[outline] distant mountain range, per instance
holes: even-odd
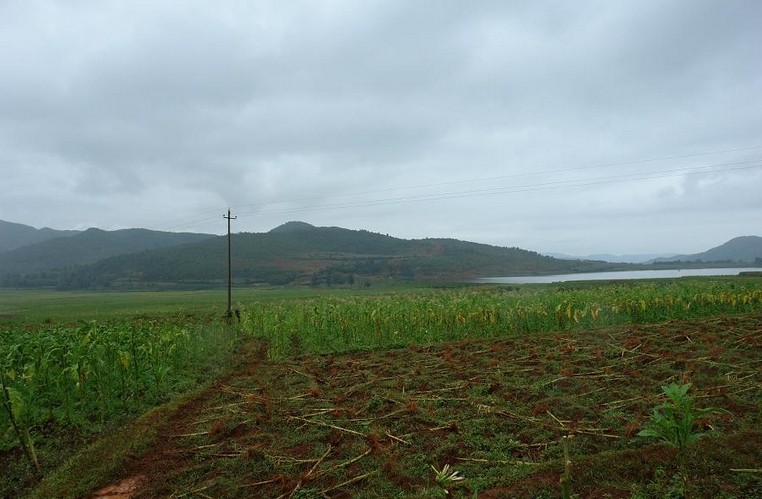
[[[361,280],[388,279],[411,280],[454,280],[483,275],[505,275],[531,273],[575,272],[608,269],[608,265],[563,261],[518,248],[505,248],[449,239],[404,240],[363,230],[350,230],[337,227],[317,227],[301,222],[290,222],[265,233],[242,233],[233,235],[233,276],[237,283],[246,284],[266,283],[275,285],[296,284],[327,285],[357,284]],[[223,283],[226,275],[226,238],[220,237],[191,245],[117,256],[101,261],[70,274],[66,287],[103,286],[107,284],[123,286],[131,282],[180,283],[187,286],[204,283]]]
[[[754,236],[741,236],[733,239],[721,245],[701,253],[687,255],[673,254],[641,254],[625,255],[597,254],[582,256],[575,256],[559,253],[549,253],[548,256],[561,259],[569,260],[600,261],[612,263],[622,263],[643,264],[677,262],[703,262],[707,263],[714,262],[762,263],[757,260],[762,259],[762,237]]]
[[[657,259],[664,258],[669,259],[678,255],[673,253],[661,254],[631,254],[625,255],[603,254],[596,254],[581,256],[576,256],[560,253],[548,253],[548,256],[566,260],[577,260],[600,261],[612,263],[628,263],[635,264],[650,263]]]
[[[74,235],[79,233],[79,231],[69,230],[61,231],[48,228],[37,229],[29,226],[0,220],[0,252],[9,251],[32,244],[63,237]]]
[[[363,230],[350,230],[337,227],[316,227],[303,222],[289,222],[266,233],[241,233],[233,235],[233,274],[236,284],[262,284],[361,285],[380,279],[429,280],[458,280],[481,276],[586,272],[634,268],[628,264],[558,259],[515,247],[507,248],[450,239],[400,239]],[[227,242],[225,237],[208,234],[158,232],[145,229],[108,231],[92,228],[85,231],[55,231],[2,222],[0,226],[0,248],[11,248],[0,252],[0,287],[56,287],[70,289],[95,288],[130,289],[180,287],[210,287],[224,284],[227,274]],[[749,237],[732,241],[701,254],[730,260],[735,256],[747,263],[762,259],[762,238]]]
[[[721,245],[700,253],[689,255],[677,255],[669,257],[656,258],[653,262],[667,262],[671,261],[692,262],[741,262],[762,264],[762,237],[754,236],[740,236],[732,239]]]
[[[198,242],[218,236],[206,234],[159,232],[145,229],[128,229],[112,231],[106,231],[94,228],[83,231],[57,231],[50,229],[37,229],[23,225],[0,221],[0,247],[12,249],[0,252],[0,285],[23,281],[38,280],[40,275],[47,275],[45,284],[52,284],[50,280],[82,266],[118,255],[146,251]]]
[[[609,270],[611,265],[559,260],[518,248],[506,248],[449,239],[404,240],[363,230],[350,230],[337,227],[317,227],[301,222],[289,222],[266,233],[241,233],[233,235],[233,276],[237,283],[304,284],[351,284],[357,279],[456,279],[487,275],[532,274]],[[28,245],[0,253],[0,284],[6,287],[27,286],[54,286],[66,288],[122,288],[154,286],[206,287],[223,284],[227,275],[226,237],[203,234],[176,234],[137,229],[114,231],[90,229],[79,233]],[[0,241],[6,236],[0,230]]]

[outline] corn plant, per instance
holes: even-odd
[[[410,294],[315,298],[240,305],[242,329],[268,341],[271,357],[276,359],[298,354],[339,352],[358,349],[393,348],[413,343],[424,344],[473,338],[491,338],[523,333],[539,333],[549,331],[584,329],[630,323],[645,323],[705,316],[720,313],[746,313],[762,310],[762,291],[753,285],[721,284],[688,281],[665,284],[610,285],[588,289],[524,289],[508,292],[497,288],[471,288],[448,290],[423,290]]]
[[[29,426],[24,423],[23,418],[25,406],[22,395],[15,389],[7,385],[5,373],[0,372],[0,383],[2,390],[2,402],[13,428],[19,442],[30,462],[38,473],[40,472],[40,465],[35,450],[33,440],[29,432]]]
[[[229,328],[179,322],[137,319],[100,323],[92,322],[70,327],[45,326],[33,331],[22,329],[0,330],[0,372],[2,379],[0,418],[0,449],[20,446],[37,468],[31,429],[52,423],[53,427],[73,426],[86,430],[97,421],[105,422],[160,401],[176,389],[189,386],[202,376],[204,369],[212,366],[231,351],[236,333]]]

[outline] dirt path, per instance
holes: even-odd
[[[718,433],[699,442],[691,455],[689,484],[696,496],[750,497],[762,491],[761,474],[731,471],[757,468],[762,442],[762,316],[748,316],[527,336],[331,356],[312,356],[277,362],[265,361],[261,346],[253,346],[243,367],[187,403],[157,428],[156,444],[121,470],[119,480],[95,493],[98,498],[191,497],[441,497],[443,484],[458,497],[530,497],[543,491],[557,495],[559,478],[563,470],[561,437],[571,435],[572,491],[583,497],[629,497],[634,489],[647,494],[666,495],[677,471],[674,450],[635,437],[660,399],[659,386],[669,382],[692,382],[698,407],[721,406],[733,414],[701,422]],[[432,466],[440,470],[447,464],[466,477],[464,481],[437,484]]]

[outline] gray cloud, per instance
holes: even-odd
[[[291,219],[379,231],[403,237],[445,236],[564,253],[699,251],[739,234],[758,233],[759,195],[762,147],[762,74],[756,47],[762,45],[762,6],[756,1],[496,2],[265,2],[61,2],[50,0],[0,3],[0,56],[0,163],[7,192],[0,200],[0,218],[37,226],[114,228],[136,226],[221,232],[220,213],[229,206],[240,213],[237,229],[260,231]],[[742,170],[729,165],[701,168],[744,160],[755,161]]]

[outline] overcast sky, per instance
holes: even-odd
[[[0,0],[0,220],[64,229],[145,227],[160,230],[224,233],[226,208],[234,210],[233,231],[263,232],[290,220],[373,231],[404,238],[448,237],[539,251],[575,254],[607,253],[699,252],[741,235],[762,235],[762,2],[757,0],[401,1],[63,1]]]

